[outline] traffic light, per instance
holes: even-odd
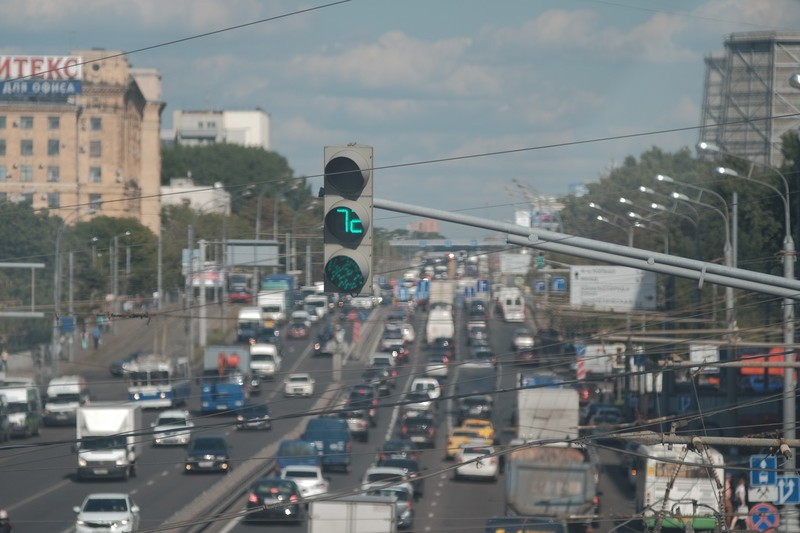
[[[324,275],[325,291],[353,295],[372,293],[372,235],[373,187],[372,175],[373,161],[373,147],[356,145],[328,146],[324,148]]]
[[[541,251],[537,257],[536,268],[539,269],[543,269],[545,266],[545,259],[544,255]]]

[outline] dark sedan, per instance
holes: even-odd
[[[287,337],[294,339],[308,338],[310,331],[308,325],[303,321],[298,320],[290,323],[287,327]]]
[[[198,435],[192,437],[187,447],[186,458],[184,462],[184,471],[187,473],[202,471],[223,472],[228,472],[232,469],[229,445],[228,445],[224,436],[220,435]]]
[[[302,520],[303,508],[301,493],[296,483],[291,480],[286,480],[276,477],[262,477],[251,484],[248,489],[246,521],[292,521],[299,524]]]
[[[432,448],[435,446],[436,425],[434,419],[430,417],[420,416],[422,417],[409,417],[405,418],[401,421],[400,430],[401,435],[404,439],[408,439],[420,446]]]
[[[385,460],[391,458],[407,458],[415,460],[419,460],[420,454],[419,448],[413,441],[406,439],[389,439],[384,442],[383,446],[379,449],[378,456],[378,460]]]

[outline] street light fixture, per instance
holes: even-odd
[[[783,242],[783,270],[784,278],[791,280],[795,278],[794,269],[794,264],[796,257],[795,245],[791,234],[791,222],[790,215],[791,209],[788,179],[778,170],[768,165],[751,160],[722,150],[718,147],[709,143],[702,142],[697,145],[698,152],[715,152],[750,163],[750,168],[747,176],[741,176],[735,170],[720,166],[715,169],[716,173],[725,176],[737,177],[764,185],[776,192],[782,199],[784,207],[784,218],[785,232]],[[796,436],[795,371],[790,365],[784,369],[783,397],[783,418],[782,422],[784,438],[794,440]],[[793,363],[796,359],[793,349],[789,347],[795,342],[795,333],[794,318],[795,314],[794,301],[790,298],[783,298],[783,325],[784,359],[785,363]],[[781,178],[784,188],[783,193],[772,185],[763,181],[757,180],[752,177],[753,171],[757,164],[774,172]],[[786,471],[791,473],[795,472],[796,462],[793,455],[786,461]],[[795,73],[790,78],[790,84],[794,87],[800,89],[800,74]]]

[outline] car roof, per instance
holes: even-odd
[[[100,492],[96,493],[92,493],[86,496],[85,500],[92,499],[111,499],[128,498],[131,496],[127,493],[117,492]]]
[[[284,471],[288,470],[305,471],[313,471],[317,472],[321,471],[321,467],[317,465],[293,464],[285,466],[281,469]]]
[[[308,373],[292,373],[287,376],[288,379],[297,378],[311,378],[311,375]]]
[[[403,469],[398,467],[376,466],[371,466],[366,469],[365,475],[372,473],[397,473],[404,474]]]
[[[158,418],[168,418],[172,417],[176,418],[179,417],[189,418],[190,414],[188,410],[180,409],[167,409],[159,413]]]

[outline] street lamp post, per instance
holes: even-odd
[[[760,165],[776,173],[782,180],[784,187],[783,192],[768,183],[751,178],[756,162],[745,158],[724,152],[717,147],[708,143],[700,143],[697,149],[701,151],[709,151],[721,153],[750,163],[750,169],[747,176],[741,176],[734,170],[723,167],[718,167],[714,170],[721,175],[737,177],[767,186],[774,191],[781,197],[784,207],[783,271],[784,279],[795,279],[794,264],[796,257],[795,245],[791,233],[791,214],[790,195],[788,180],[779,170],[767,165]],[[785,439],[794,439],[796,435],[795,378],[795,372],[793,368],[787,366],[784,370],[783,397],[783,431]],[[793,350],[790,346],[795,343],[794,308],[794,301],[790,298],[783,298],[783,322],[784,360],[788,363],[794,362],[796,358]],[[793,473],[797,464],[793,455],[786,462],[786,471]],[[795,515],[792,524],[792,531],[800,529]],[[800,75],[795,74],[792,78],[797,78],[797,87],[800,88]]]
[[[119,253],[119,237],[127,237],[131,235],[130,231],[127,231],[122,234],[116,235],[113,238],[113,251],[112,255],[113,259],[112,275],[113,287],[113,296],[111,313],[117,312],[118,287],[119,267],[118,263]],[[115,327],[115,322],[112,320],[111,324],[112,332]]]
[[[692,184],[679,181],[668,176],[659,174],[654,178],[659,182],[679,185],[691,188],[699,192],[698,199],[693,199],[682,193],[675,192],[671,193],[672,198],[704,207],[713,210],[722,217],[725,229],[725,241],[723,251],[723,261],[726,267],[735,267],[736,247],[732,243],[731,232],[731,218],[728,204],[722,196],[714,191]],[[725,296],[726,326],[729,331],[729,336],[733,335],[736,328],[736,324],[733,287],[725,286]],[[724,211],[713,205],[701,201],[703,192],[716,197],[724,207]]]

